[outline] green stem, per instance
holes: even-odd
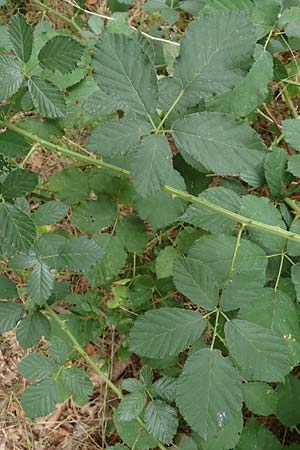
[[[185,91],[186,90],[182,90],[169,109],[164,117],[161,121],[157,128],[157,132],[158,131],[161,129],[168,117],[174,109],[182,97]]]
[[[293,118],[298,119],[298,113],[294,105],[287,89],[287,87],[284,87],[282,92],[282,96],[284,100],[289,108],[293,117]]]
[[[110,379],[105,375],[94,361],[90,357],[85,351],[74,336],[66,325],[64,321],[60,319],[60,317],[46,304],[45,308],[50,317],[55,321],[56,321],[62,330],[68,337],[72,343],[74,348],[86,361],[89,365],[100,377],[113,391],[117,396],[120,400],[123,399],[123,395],[120,389],[118,389]]]
[[[234,271],[234,268],[241,240],[242,234],[245,228],[245,226],[243,223],[239,230],[237,236],[234,252],[231,263],[227,279],[230,280]]]
[[[124,397],[120,389],[116,386],[114,384],[101,370],[98,366],[90,357],[79,343],[66,325],[64,321],[60,319],[60,317],[51,309],[49,305],[45,304],[45,308],[50,317],[55,321],[56,321],[62,330],[68,337],[72,343],[74,348],[85,360],[88,364],[100,377],[112,390],[117,396],[121,401]],[[159,441],[157,441],[157,446],[162,450],[167,450],[165,446]],[[142,419],[138,417],[137,420],[141,425],[145,429],[146,429],[145,425]]]
[[[300,215],[300,208],[293,199],[286,197],[284,200],[284,201],[288,206],[295,211],[297,215]]]
[[[214,328],[213,336],[210,348],[211,352],[214,348],[215,340],[217,335],[218,329],[219,318],[220,314],[220,310],[218,308],[216,315],[215,323]]]
[[[185,192],[167,185],[162,187],[162,191],[169,193],[173,198],[177,197],[188,202],[195,204],[215,212],[241,224],[246,228],[253,228],[263,232],[279,236],[300,243],[300,235],[283,229],[278,226],[274,226],[253,220],[237,213],[227,210],[208,201],[194,196]],[[129,171],[120,167],[93,158],[70,150],[66,148],[41,139],[37,136],[30,133],[12,124],[3,122],[0,121],[0,126],[6,127],[11,130],[26,137],[30,140],[38,143],[44,147],[55,151],[70,157],[74,159],[82,161],[95,166],[112,170],[126,176],[130,175]]]
[[[20,168],[23,168],[28,160],[32,154],[36,149],[39,145],[39,143],[35,143],[31,148],[23,160],[19,165]]]
[[[274,289],[276,293],[276,291],[277,291],[280,280],[281,275],[283,267],[284,260],[285,258],[285,252],[282,252],[281,257],[281,259],[278,273]]]
[[[32,0],[32,2],[39,6],[49,13],[50,13],[58,17],[69,24],[70,26],[74,28],[74,30],[80,33],[82,32],[82,29],[74,22],[70,19],[66,17],[58,11],[53,9],[50,7],[44,4],[38,0]]]

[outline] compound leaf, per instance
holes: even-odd
[[[32,192],[35,188],[38,182],[38,174],[34,173],[29,170],[25,169],[15,169],[9,173],[6,177],[3,182],[1,191],[4,197],[9,200],[13,198],[25,195]]]
[[[83,54],[84,47],[76,40],[68,36],[55,36],[51,39],[43,46],[38,55],[39,62],[43,68],[47,69],[52,72],[57,71],[63,74],[71,72],[76,68]]]
[[[146,403],[147,398],[143,391],[138,391],[126,396],[125,396],[118,407],[117,412],[118,418],[122,421],[131,421],[139,416],[143,409]]]
[[[18,326],[16,331],[16,335],[17,339],[20,344],[25,350],[37,344],[41,336],[49,337],[50,331],[50,324],[48,320],[44,315],[39,312],[34,312],[21,321]]]
[[[32,217],[36,225],[39,226],[51,225],[57,223],[63,219],[67,214],[69,209],[67,205],[61,202],[57,201],[48,201],[39,207],[33,215]]]
[[[48,265],[42,262],[38,262],[35,266],[28,280],[27,287],[28,293],[37,305],[41,306],[46,303],[51,296],[54,284],[54,275],[52,274]]]
[[[21,404],[25,412],[28,417],[33,418],[47,415],[54,411],[56,404],[58,400],[58,385],[56,381],[52,379],[46,379],[38,383],[34,383],[29,386],[24,392],[21,398]]]
[[[26,214],[11,204],[5,203],[0,203],[0,234],[3,239],[7,240],[10,245],[16,250],[21,252],[25,252],[30,249],[36,237],[36,232],[35,225],[31,218]]]
[[[93,391],[93,386],[91,381],[87,373],[84,369],[76,367],[72,367],[70,368],[64,368],[62,372],[62,380],[67,389],[71,392],[74,401],[81,405],[87,403]]]
[[[0,278],[0,299],[13,299],[17,297],[18,297],[18,293],[17,288],[15,284],[10,278],[5,275],[1,275]]]
[[[24,309],[23,305],[17,303],[9,302],[2,302],[1,300],[0,305],[0,333],[5,332],[15,327],[18,322],[22,317],[24,310]]]
[[[160,359],[178,354],[192,344],[202,335],[207,323],[200,313],[193,311],[176,308],[170,308],[166,307],[157,310],[147,311],[144,315],[139,317],[134,324],[130,334],[130,350],[140,355]]]
[[[14,57],[6,55],[0,55],[0,101],[7,100],[18,91],[23,82],[24,78],[23,79],[22,69],[17,59]]]
[[[28,86],[32,101],[35,107],[42,116],[49,118],[56,118],[63,117],[66,113],[66,103],[65,98],[63,94],[58,87],[51,82],[47,80],[37,76],[33,76],[28,82]]]
[[[160,400],[150,401],[145,411],[145,425],[148,432],[157,439],[163,443],[167,444],[171,443],[173,438],[176,433],[178,426],[178,420],[176,410],[167,404]]]
[[[22,359],[17,368],[20,374],[26,378],[32,380],[41,380],[53,374],[56,369],[55,364],[48,358],[44,355],[39,353],[30,353],[26,358]]]
[[[9,23],[9,38],[14,50],[19,58],[26,63],[30,58],[32,52],[33,36],[31,26],[27,22],[25,17],[21,14],[17,12],[11,19]]]

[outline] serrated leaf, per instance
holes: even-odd
[[[40,51],[38,55],[38,59],[42,67],[51,71],[52,72],[57,71],[63,74],[71,72],[76,68],[82,56],[84,48],[78,41],[68,36],[55,36],[48,41]]]
[[[253,380],[271,382],[282,382],[285,376],[290,370],[289,357],[286,342],[272,331],[260,325],[243,320],[235,319],[225,324],[225,334],[229,349],[230,354],[234,359],[240,368],[244,377],[250,381]]]
[[[58,260],[57,262],[59,267],[63,268],[67,268],[71,270],[78,271],[88,271],[102,258],[103,254],[103,249],[92,239],[90,239],[85,236],[80,236],[69,240],[59,248]]]
[[[131,168],[131,173],[133,185],[140,196],[144,198],[157,193],[166,182],[166,181],[171,175],[173,169],[172,164],[172,154],[167,139],[162,135],[152,135],[143,140],[143,141],[139,146],[133,157],[133,160]]]
[[[64,384],[71,393],[74,401],[81,405],[87,403],[93,391],[93,385],[87,373],[84,369],[76,367],[67,368],[63,369],[62,374],[62,380]]]
[[[95,241],[102,247],[104,252],[104,256],[86,276],[92,284],[93,286],[106,285],[114,276],[118,274],[121,269],[125,264],[127,255],[119,238],[112,236],[108,234],[103,234],[95,237]]]
[[[22,254],[20,254],[16,256],[9,260],[8,266],[13,269],[16,270],[22,270],[32,268],[38,261],[34,253],[30,251],[28,255]]]
[[[32,145],[26,141],[24,137],[10,130],[5,131],[5,132],[0,134],[0,154],[1,154],[10,158],[17,157],[25,156],[30,149]]]
[[[237,10],[250,12],[253,8],[254,4],[253,6],[252,0],[208,0],[203,10],[203,11],[222,10],[226,11],[227,10],[233,10],[231,11]]]
[[[215,235],[213,236],[202,236],[193,244],[188,253],[188,257],[201,261],[210,268],[219,284],[224,283],[228,278],[231,263],[237,238],[226,235]],[[241,239],[240,245],[235,264],[235,271],[238,273],[247,273],[252,270],[253,276],[255,272],[259,278],[264,277],[268,261],[265,252],[255,244],[245,239]]]
[[[176,410],[160,400],[150,401],[145,411],[145,425],[148,432],[157,439],[163,443],[167,444],[171,443],[173,438],[177,431],[178,425],[178,420]]]
[[[179,257],[178,250],[172,246],[167,246],[161,250],[157,256],[155,263],[155,268],[157,279],[161,279],[173,276],[173,266],[174,260],[178,255]]]
[[[142,356],[161,359],[178,354],[196,341],[202,334],[207,324],[200,313],[193,311],[176,308],[170,308],[166,307],[157,310],[147,311],[144,315],[139,317],[135,322],[130,334],[130,350]]]
[[[52,274],[48,265],[42,262],[38,262],[35,266],[28,280],[27,285],[27,291],[30,296],[34,301],[34,302],[40,306],[46,303],[51,296],[54,284],[54,275]]]
[[[127,391],[131,393],[140,392],[144,392],[145,387],[144,386],[141,381],[134,378],[128,378],[123,380],[122,381],[122,389]]]
[[[124,397],[121,402],[117,410],[118,419],[126,422],[131,421],[139,416],[143,409],[146,403],[147,397],[143,391],[138,391]]]
[[[26,63],[30,58],[32,52],[33,36],[31,26],[27,23],[26,18],[19,12],[12,17],[9,23],[9,38],[14,50],[19,58]]]
[[[51,340],[49,342],[49,349],[51,356],[55,361],[57,364],[61,365],[65,363],[67,361],[68,357],[72,350],[72,348],[67,341],[62,339],[58,336],[52,336]]]
[[[131,119],[126,117],[119,120],[114,120],[100,124],[92,133],[87,147],[93,152],[102,156],[111,158],[117,156],[122,156],[135,149],[139,144],[142,136],[150,133],[151,129],[150,123],[144,120],[135,119]]]
[[[6,177],[3,182],[1,191],[5,199],[11,200],[11,199],[16,197],[25,195],[32,192],[35,188],[38,182],[38,174],[34,173],[29,170],[25,169],[15,169],[9,173]]]
[[[275,436],[266,428],[254,419],[249,420],[244,427],[241,438],[235,450],[252,450],[256,448],[266,450],[280,450],[281,446],[279,442]]]
[[[178,257],[174,259],[173,274],[173,278],[176,288],[187,297],[195,304],[209,310],[215,309],[219,301],[219,287],[217,282],[211,269],[200,261],[194,259],[183,257]]]
[[[94,234],[100,231],[104,228],[110,227],[116,218],[117,214],[117,208],[116,204],[111,201],[108,197],[104,196],[100,196],[95,200],[89,200],[80,204],[73,209],[72,214],[72,224],[78,228],[82,231],[87,233]]]
[[[152,385],[151,390],[152,395],[154,394],[155,397],[158,397],[164,400],[171,402],[175,401],[176,393],[176,380],[177,379],[165,376],[158,380]]]
[[[255,0],[253,9],[252,14],[252,19],[256,27],[256,34],[258,40],[264,37],[272,28],[281,10],[281,4],[282,4],[281,0]]]
[[[299,339],[300,331],[299,323],[297,319],[297,310],[295,305],[291,298],[285,293],[279,290],[273,290],[269,288],[265,288],[252,292],[252,299],[249,295],[249,301],[244,303],[241,308],[239,314],[239,318],[245,320],[256,323],[270,329],[279,336],[285,340],[290,361],[290,365],[293,366],[299,362],[300,358],[300,343]]]
[[[136,38],[130,38],[121,34],[115,34],[105,33],[100,42],[97,43],[93,58],[94,76],[97,83],[104,92],[115,95],[131,109],[138,114],[142,115],[151,114],[155,111],[157,104],[157,85],[156,76],[153,63],[143,52],[141,46]]]
[[[190,355],[186,362],[177,384],[177,392],[176,403],[181,413],[190,426],[205,440],[209,437],[219,432],[238,414],[241,409],[242,399],[239,375],[228,358],[224,358],[219,350],[210,351],[206,348],[198,351]]]
[[[140,379],[144,386],[147,387],[151,386],[153,382],[153,372],[152,368],[148,365],[144,365],[140,371]]]
[[[266,416],[275,414],[277,409],[278,395],[276,391],[269,384],[261,382],[254,382],[250,383],[244,383],[242,386],[242,390],[245,404],[250,411],[257,415]]]
[[[68,212],[68,206],[62,202],[56,201],[49,201],[40,206],[35,212],[32,217],[36,225],[39,226],[51,225],[59,222],[65,217]]]
[[[198,226],[214,233],[232,234],[236,226],[236,222],[228,218],[195,204],[191,204],[186,210],[182,217],[183,220],[195,226]],[[227,209],[233,212],[239,212],[241,204],[240,197],[238,194],[231,190],[220,187],[212,187],[202,192],[199,196],[200,199],[206,200],[216,205]]]
[[[42,121],[37,118],[26,118],[26,119],[18,122],[18,127],[26,131],[35,136],[37,136],[41,139],[49,141],[54,137],[59,137],[63,135],[64,131],[58,127],[57,123],[50,120],[44,120]]]
[[[132,449],[133,445],[135,450],[148,450],[154,448],[157,444],[157,440],[148,433],[143,427],[136,419],[130,422],[125,422],[118,419],[117,412],[114,416],[114,420],[118,434],[122,440],[127,445]]]
[[[282,121],[283,130],[284,138],[288,144],[296,150],[299,151],[300,149],[300,124],[298,120],[296,119],[288,119]]]
[[[246,195],[241,200],[241,207],[240,212],[242,215],[246,215],[251,219],[275,226],[285,229],[286,226],[280,213],[268,198],[251,195]],[[254,230],[251,230],[249,234],[252,240],[271,254],[274,253],[280,253],[285,247],[286,243],[286,239],[280,237]]]
[[[31,418],[45,416],[49,414],[55,410],[56,404],[58,400],[58,385],[56,381],[52,379],[46,379],[38,383],[34,383],[29,386],[24,392],[21,398],[21,405],[24,410],[26,415]]]
[[[260,174],[261,167],[265,156],[265,147],[258,134],[243,121],[231,118],[221,113],[211,112],[197,113],[177,119],[173,125],[175,142],[179,149],[184,151],[183,156],[185,152],[210,171],[216,172],[221,175],[240,175],[242,179],[252,184],[260,185],[262,181]]]
[[[127,216],[118,222],[116,229],[116,234],[127,250],[130,252],[142,253],[145,249],[148,239],[146,232],[146,227],[142,220],[135,216],[131,215]]]
[[[41,380],[53,374],[56,369],[56,367],[53,362],[44,355],[40,353],[30,353],[26,358],[22,359],[18,365],[17,369],[20,374],[24,377],[31,380]]]
[[[167,192],[159,192],[146,198],[141,197],[137,192],[134,199],[134,204],[141,218],[149,222],[154,229],[163,228],[173,223],[179,219],[185,208],[187,203],[179,198],[173,199]],[[177,171],[173,171],[170,177],[166,180],[166,184],[170,185],[178,189],[185,190],[185,184],[183,179]]]
[[[5,203],[0,203],[0,234],[2,239],[6,239],[9,244],[17,251],[25,252],[30,249],[36,237],[36,231],[34,223],[30,217],[26,214],[11,204]]]
[[[66,113],[66,103],[64,95],[59,88],[49,81],[40,77],[34,76],[28,81],[28,86],[29,90],[33,103],[35,107],[42,116],[49,118],[56,118],[63,117]]]
[[[233,90],[211,98],[207,102],[207,107],[208,111],[218,111],[239,116],[246,116],[260,106],[267,96],[268,94],[268,82],[273,79],[273,60],[271,54],[266,51],[261,51],[247,75]]]
[[[300,15],[300,10],[297,6],[299,5],[298,2],[287,4],[287,6],[291,6],[290,8],[286,8],[278,19],[278,24],[280,28],[284,28],[285,32],[286,35],[290,37],[299,37],[300,35],[300,29],[299,25]]]
[[[17,297],[18,297],[18,293],[17,288],[15,284],[10,278],[5,275],[1,275],[0,278],[0,299],[13,299]]]
[[[44,315],[39,312],[34,312],[21,321],[18,326],[16,331],[16,335],[17,339],[20,344],[25,350],[37,344],[41,336],[49,337],[50,331],[50,324],[48,320]]]
[[[193,439],[187,436],[183,436],[183,437],[180,441],[179,446],[179,450],[198,450],[198,446],[197,445]],[[191,0],[187,0],[183,2],[180,3],[189,3],[190,1]]]
[[[294,155],[289,158],[288,165],[288,170],[295,176],[299,178],[300,176],[300,155]]]
[[[11,56],[5,55],[0,55],[0,101],[7,100],[17,92],[21,86],[23,82],[24,78],[23,79],[22,69],[17,59]]]
[[[87,200],[89,195],[90,189],[89,185],[88,176],[84,173],[79,170],[74,168],[69,168],[71,169],[66,169],[50,177],[49,187],[50,191],[56,193],[60,199],[68,204],[76,203],[82,201]]]
[[[265,175],[271,194],[274,198],[278,198],[283,194],[290,179],[289,175],[287,172],[287,165],[289,157],[287,152],[283,149],[278,147],[274,149],[274,151],[270,152],[266,157],[264,167],[265,165]]]
[[[124,105],[115,95],[107,94],[100,90],[97,90],[95,93],[87,98],[83,105],[84,110],[90,114],[96,116],[100,116],[109,115],[119,110],[124,109]]]
[[[297,264],[293,265],[291,269],[291,275],[292,281],[295,287],[298,303],[300,300],[300,265],[298,262]]]
[[[1,333],[7,331],[8,331],[16,326],[16,325],[23,315],[24,309],[23,305],[17,303],[9,302],[0,302],[0,331]]]
[[[220,94],[233,88],[242,80],[251,64],[251,58],[254,52],[256,38],[250,18],[242,12],[226,11],[201,16],[188,27],[181,42],[180,56],[174,68],[174,99],[181,99],[179,105],[186,107],[198,104],[200,100],[213,94]],[[230,64],[228,64],[228,55],[230,55]],[[216,29],[218,34],[216,39]]]
[[[280,385],[277,391],[278,401],[276,415],[282,424],[288,427],[297,426],[300,421],[300,380],[295,376],[290,374],[290,375],[286,377],[284,384]]]

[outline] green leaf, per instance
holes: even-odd
[[[299,178],[300,176],[300,155],[294,155],[289,158],[288,165],[288,170],[295,176]]]
[[[285,229],[287,228],[280,213],[268,198],[251,195],[246,195],[241,200],[241,206],[240,213],[243,215],[247,215],[248,218]],[[286,239],[284,238],[254,230],[251,230],[250,235],[252,240],[263,248],[269,253],[280,253],[285,247],[286,243]]]
[[[0,101],[7,100],[17,92],[22,84],[24,79],[22,73],[22,69],[19,63],[16,58],[6,55],[0,55]]]
[[[34,223],[30,217],[26,214],[11,204],[5,203],[0,203],[0,236],[8,242],[14,249],[18,251],[25,252],[30,249],[36,237],[36,231]]]
[[[47,302],[51,295],[53,290],[54,280],[54,275],[52,274],[48,265],[42,262],[38,262],[35,266],[28,280],[27,287],[27,291],[30,296],[34,301],[37,305],[41,306]]]
[[[185,152],[210,171],[216,172],[221,175],[234,175],[239,174],[243,180],[248,182],[252,185],[260,185],[262,181],[260,172],[265,155],[265,147],[262,141],[256,132],[242,120],[238,120],[227,116],[221,113],[211,112],[197,113],[177,119],[173,125],[175,142],[179,149],[184,151],[183,156]]]
[[[183,437],[180,441],[179,446],[179,450],[198,450],[198,447],[193,439],[187,436],[183,436]],[[183,2],[186,3],[190,3],[191,0],[187,0]]]
[[[276,391],[269,384],[261,382],[253,382],[251,383],[244,383],[242,386],[242,390],[245,404],[249,410],[255,414],[263,416],[267,416],[275,414],[277,409],[278,395]]]
[[[172,164],[172,154],[167,139],[162,135],[152,135],[143,140],[133,158],[131,169],[131,174],[134,188],[141,197],[145,198],[159,192],[162,187],[170,176],[173,169]]]
[[[256,34],[258,40],[264,37],[272,28],[281,10],[281,6],[282,2],[281,0],[255,0],[254,4],[254,8],[252,12],[252,19],[256,27]]]
[[[65,340],[62,339],[58,336],[52,336],[50,341],[49,342],[49,351],[52,357],[58,365],[60,365],[64,364],[67,360],[69,355],[72,351],[72,347],[70,343]]]
[[[38,383],[34,383],[29,386],[24,392],[21,398],[21,405],[24,410],[27,417],[33,418],[38,417],[45,416],[49,414],[55,410],[56,404],[58,400],[58,385],[56,381],[52,379],[46,379]]]
[[[177,257],[174,262],[173,275],[174,283],[177,289],[187,297],[195,304],[209,310],[213,310],[217,305],[219,301],[219,287],[217,282],[211,269],[200,261],[194,259],[183,257]]]
[[[25,350],[37,344],[41,336],[49,337],[50,331],[50,325],[48,319],[44,315],[39,312],[34,312],[28,316],[20,322],[17,328],[16,335],[17,339],[20,344]]]
[[[27,23],[26,18],[19,12],[12,17],[9,23],[9,38],[14,50],[19,58],[26,63],[30,58],[32,52],[33,36],[31,26]]]
[[[32,192],[35,188],[38,182],[38,174],[34,173],[29,170],[25,169],[15,169],[9,173],[6,177],[3,182],[1,191],[5,199],[11,200],[11,199],[16,197],[25,195]]]
[[[30,252],[30,254],[28,255],[21,254],[16,256],[11,259],[10,260],[8,264],[9,267],[15,270],[22,270],[32,268],[38,261],[35,255],[35,254]]]
[[[282,121],[283,130],[284,138],[288,144],[296,150],[299,151],[300,149],[300,124],[298,120],[296,119],[288,119]]]
[[[21,318],[23,314],[24,310],[24,308],[21,304],[10,302],[0,302],[0,332],[10,331],[9,330],[15,327],[18,322]]]
[[[146,227],[142,220],[135,216],[131,215],[123,218],[118,224],[116,228],[116,234],[126,249],[130,252],[142,253],[145,249],[148,239],[146,232]]]
[[[252,292],[252,298],[249,296],[249,301],[244,303],[239,312],[239,318],[245,320],[259,324],[271,330],[286,341],[291,366],[296,365],[300,359],[300,339],[299,341],[300,331],[299,322],[297,319],[297,309],[292,299],[285,293],[279,290],[274,290],[269,288],[265,288]]]
[[[248,380],[253,380],[271,382],[282,382],[285,376],[290,370],[289,357],[286,342],[272,331],[260,325],[243,320],[235,319],[225,324],[225,334],[229,349],[230,354],[240,367],[244,377]]]
[[[126,117],[119,120],[112,120],[108,122],[104,122],[101,124],[93,131],[89,140],[88,147],[91,151],[102,156],[111,158],[112,157],[125,155],[136,148],[140,142],[142,136],[150,133],[151,129],[150,123],[143,120],[135,119],[131,119]]]
[[[165,444],[170,444],[173,438],[177,431],[178,425],[178,420],[177,415],[175,409],[171,407],[167,404],[159,400],[155,400],[150,402],[147,407],[145,413],[145,425],[148,432],[153,436],[160,441]]]
[[[114,417],[114,421],[116,426],[117,431],[122,441],[132,449],[133,445],[135,450],[148,450],[157,447],[157,440],[148,433],[144,428],[136,419],[129,422],[125,422],[118,419],[118,414],[116,413]]]
[[[203,236],[195,242],[188,253],[188,257],[201,261],[210,268],[219,284],[223,283],[227,280],[233,256],[237,238],[225,235],[215,235],[213,236]],[[245,239],[241,239],[240,246],[237,255],[235,265],[235,271],[238,273],[248,273],[250,271],[259,278],[264,277],[268,260],[263,250],[255,244]]]
[[[89,238],[85,236],[79,236],[67,241],[67,242],[60,247],[58,253],[57,266],[61,268],[67,268],[74,271],[82,272],[88,271],[101,259],[103,255],[103,250],[94,240]]]
[[[181,42],[180,56],[174,68],[174,100],[180,100],[179,106],[186,107],[198,104],[200,100],[213,94],[220,94],[233,88],[245,77],[247,70],[251,64],[251,59],[254,52],[256,37],[250,18],[243,12],[227,11],[202,15],[189,26]],[[227,63],[230,57],[230,64]],[[216,29],[218,34],[216,39]]]
[[[49,120],[44,120],[42,121],[37,118],[26,118],[26,119],[18,122],[18,127],[40,138],[48,141],[54,137],[61,137],[65,132],[59,128],[56,122]]]
[[[74,208],[72,212],[72,224],[78,228],[82,231],[87,233],[94,234],[100,231],[104,228],[110,227],[116,218],[117,214],[117,208],[116,204],[111,201],[107,196],[100,196],[95,200],[89,200],[82,203]]]
[[[50,177],[49,190],[57,194],[61,201],[66,202],[69,206],[69,204],[76,203],[82,201],[87,200],[89,195],[90,189],[89,185],[88,176],[83,172],[79,170],[74,168],[65,169],[58,173]]]
[[[51,375],[56,371],[56,367],[51,360],[44,355],[40,353],[31,353],[25,358],[21,360],[17,368],[18,372],[24,377],[31,380],[41,380]]]
[[[100,41],[96,45],[95,51],[93,57],[94,76],[97,83],[104,92],[115,95],[131,109],[138,114],[142,115],[151,114],[156,111],[157,101],[157,83],[154,65],[143,51],[137,39],[128,37],[121,34],[115,34],[105,33]]]
[[[25,156],[30,149],[31,148],[31,144],[27,142],[24,137],[10,130],[8,130],[0,134],[0,154],[4,155],[10,158]]]
[[[175,257],[179,255],[177,249],[172,246],[168,246],[161,250],[157,256],[155,263],[155,269],[158,280],[159,279],[170,277],[173,275],[173,265]]]
[[[219,432],[241,411],[242,399],[239,375],[228,358],[224,358],[219,350],[211,350],[204,348],[190,355],[185,364],[177,384],[177,395],[176,402],[182,415],[194,431],[195,431],[205,440],[209,437]]]
[[[281,446],[279,442],[275,436],[271,432],[258,422],[254,419],[249,420],[244,427],[241,438],[235,450],[251,450],[255,449],[272,450],[280,450]]]
[[[204,8],[204,11],[221,10],[233,10],[231,11],[237,10],[251,12],[253,8],[253,5],[252,0],[208,0],[207,3]]]
[[[206,327],[207,323],[200,313],[193,311],[176,308],[170,308],[166,307],[155,310],[148,311],[136,320],[130,334],[130,347],[131,351],[137,353],[138,355],[161,359],[178,354],[196,341],[202,334]]]
[[[152,385],[151,390],[151,394],[154,394],[155,397],[158,397],[164,400],[171,402],[175,401],[176,395],[176,385],[177,379],[165,376],[158,380]]]
[[[261,291],[266,282],[266,275],[265,271],[259,272],[255,270],[249,270],[249,271],[240,273],[235,270],[234,271],[223,287],[220,301],[221,309],[224,311],[231,311],[239,308],[246,304],[251,303],[253,299],[253,293]],[[247,286],[247,289],[244,288]]]
[[[268,82],[273,79],[273,60],[271,54],[266,51],[261,51],[250,70],[243,80],[232,90],[208,99],[207,104],[208,111],[218,111],[239,116],[246,116],[260,106],[261,104],[266,98],[268,94]]]
[[[124,109],[124,104],[115,96],[111,94],[107,94],[100,90],[99,90],[87,98],[83,105],[84,110],[90,114],[97,116],[102,116],[109,115],[116,112],[118,110]],[[105,151],[104,147],[102,151]],[[115,133],[114,136],[115,138]]]
[[[106,285],[113,277],[117,275],[126,262],[127,255],[119,238],[108,234],[102,234],[95,237],[95,241],[102,247],[104,252],[104,256],[86,276],[89,280],[93,286],[97,286]]]
[[[131,393],[140,392],[144,392],[145,387],[144,386],[141,381],[134,378],[128,378],[122,380],[122,389],[127,391]]]
[[[296,1],[293,6],[293,3],[286,5],[288,6],[292,6],[291,8],[285,9],[281,15],[278,20],[278,24],[280,28],[284,28],[285,32],[286,35],[290,37],[299,37],[300,35],[300,29],[299,25],[300,15],[300,8],[295,7],[300,5]]]
[[[93,386],[91,381],[87,373],[84,369],[76,367],[67,368],[63,369],[62,374],[62,380],[64,384],[71,393],[74,400],[77,404],[83,405],[87,403],[92,394],[93,390]]]
[[[299,256],[300,254],[300,244],[299,244],[295,242],[292,243],[292,242],[288,240],[287,243],[287,253],[291,256]],[[295,233],[295,234],[299,234],[300,232],[300,222],[299,217],[296,216],[291,225],[289,229],[289,231]]]
[[[35,107],[42,116],[49,118],[56,118],[63,117],[66,113],[66,103],[64,95],[59,88],[49,81],[40,77],[34,76],[28,81],[28,86],[29,90],[33,103]]]
[[[288,154],[283,148],[277,147],[271,152],[266,156],[265,163],[265,175],[271,195],[275,198],[282,196],[286,187],[290,180],[290,176],[287,172],[287,165],[289,158]]]
[[[3,299],[13,299],[18,297],[18,293],[17,288],[15,284],[10,278],[5,275],[1,275],[0,278],[0,298]]]
[[[280,385],[277,391],[278,399],[278,403],[277,408],[276,415],[282,424],[288,427],[297,426],[300,421],[300,380],[295,376],[290,374],[290,375],[286,377],[284,384]]]
[[[42,67],[52,72],[57,71],[63,74],[71,72],[76,68],[83,54],[84,47],[76,40],[68,36],[55,36],[48,41],[40,51],[38,55],[38,59]]]
[[[143,384],[145,387],[149,387],[152,385],[153,381],[153,372],[152,368],[148,365],[144,365],[140,371],[140,379]]]
[[[213,233],[217,233],[232,234],[236,227],[236,222],[215,212],[214,212],[195,204],[191,204],[181,218],[186,222],[187,222],[195,226],[198,226]],[[202,192],[199,196],[200,199],[206,200],[216,205],[227,209],[233,212],[239,212],[241,205],[240,196],[233,191],[222,187],[212,187]]]
[[[57,201],[49,201],[40,206],[35,212],[32,217],[36,225],[39,226],[51,225],[60,222],[67,214],[69,209],[67,205],[61,202]]]
[[[146,403],[147,398],[144,392],[139,391],[132,394],[125,396],[122,400],[117,410],[117,414],[120,421],[131,421],[139,416],[143,409]]]
[[[300,300],[300,263],[296,263],[298,264],[293,265],[291,269],[291,275],[292,281],[295,287],[298,303]]]

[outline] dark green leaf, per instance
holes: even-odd
[[[31,218],[26,214],[11,204],[2,203],[0,206],[0,234],[3,240],[5,238],[8,242],[14,249],[18,251],[22,251],[26,252],[32,245],[36,237],[36,232],[35,225]]]
[[[60,221],[65,217],[68,212],[68,206],[62,202],[56,201],[49,201],[40,206],[35,212],[32,217],[36,225],[39,226],[51,225],[56,223]]]
[[[56,193],[60,199],[68,204],[76,203],[82,201],[87,200],[89,195],[90,189],[87,175],[79,170],[74,168],[69,168],[71,169],[66,169],[50,177],[49,187],[50,191]]]
[[[62,374],[62,380],[64,384],[71,393],[74,401],[81,405],[87,403],[93,391],[93,386],[91,381],[88,375],[84,369],[76,367],[67,368],[63,369]]]
[[[287,152],[283,149],[278,147],[268,154],[265,160],[265,176],[272,196],[276,198],[280,197],[283,193],[289,181],[290,177],[287,171],[287,164],[289,157]]]
[[[147,407],[145,413],[145,425],[148,432],[162,443],[169,444],[171,443],[173,438],[177,431],[178,425],[178,420],[176,410],[165,403],[159,400],[155,400],[150,402]]]
[[[119,222],[116,229],[116,233],[118,237],[128,251],[131,252],[142,253],[145,249],[148,239],[146,232],[146,228],[143,222],[136,216],[131,215],[124,218]]]
[[[21,404],[25,412],[28,417],[33,418],[47,415],[54,411],[56,404],[58,400],[58,385],[56,381],[52,379],[46,379],[38,383],[34,383],[29,386],[24,392],[21,399]]]
[[[35,303],[41,306],[47,302],[50,297],[52,293],[54,282],[54,275],[52,274],[48,265],[42,262],[38,262],[35,266],[28,280],[27,289],[28,293]]]
[[[245,426],[242,433],[241,438],[235,450],[251,450],[255,449],[270,450],[280,450],[281,446],[279,442],[275,436],[266,428],[254,419],[250,419]]]
[[[72,222],[74,226],[87,233],[94,234],[100,231],[104,228],[110,227],[116,218],[117,214],[117,208],[116,204],[111,201],[108,197],[104,196],[100,196],[95,200],[89,200],[82,203],[73,209],[72,214]]]
[[[147,397],[143,391],[138,391],[134,393],[126,396],[122,400],[117,410],[117,414],[120,421],[131,421],[139,416],[143,409],[146,403]]]
[[[0,298],[3,299],[13,299],[17,297],[18,297],[18,293],[17,288],[15,284],[11,279],[4,275],[0,275]]]
[[[16,333],[17,339],[21,346],[25,349],[27,349],[37,344],[41,336],[49,337],[50,331],[50,325],[48,319],[44,315],[39,312],[35,312],[29,315],[19,323]]]
[[[46,378],[54,373],[56,367],[51,360],[44,355],[40,353],[30,353],[26,358],[22,359],[17,368],[20,374],[24,377],[31,380],[40,380]]]
[[[64,95],[59,89],[59,88],[49,81],[40,77],[34,76],[28,81],[28,86],[34,106],[42,116],[49,118],[56,118],[63,117],[66,113],[66,103]]]
[[[242,385],[242,390],[244,398],[244,401],[248,409],[255,414],[266,416],[275,414],[277,409],[278,395],[276,391],[269,384],[261,382],[253,382],[251,383],[246,383]]]
[[[33,36],[31,26],[27,23],[26,19],[23,15],[18,12],[11,19],[9,23],[9,38],[14,50],[19,58],[26,63],[30,58],[32,52]]]
[[[57,71],[63,74],[73,71],[77,66],[83,54],[84,47],[76,40],[68,36],[55,36],[48,41],[40,51],[38,55],[38,59],[42,67],[51,71],[52,72]]]
[[[24,78],[23,79],[22,69],[17,59],[11,56],[5,55],[0,55],[0,101],[7,100],[18,91],[23,82]]]
[[[276,414],[278,418],[282,424],[288,427],[297,426],[300,421],[300,381],[295,375],[290,375],[285,378],[285,383],[279,386],[277,393],[278,397],[278,401]]]
[[[11,302],[0,302],[0,331],[1,333],[7,331],[8,331],[16,326],[17,322],[21,319],[22,316],[24,311],[24,307],[20,304]]]
[[[34,173],[29,170],[25,169],[16,169],[9,173],[3,182],[2,187],[2,193],[5,198],[9,200],[16,197],[25,195],[32,192],[35,188],[38,182],[38,174]]]

